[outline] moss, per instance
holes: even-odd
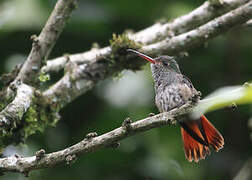
[[[26,138],[30,135],[35,133],[35,132],[41,128],[40,126],[39,128],[37,117],[38,119],[38,114],[35,109],[34,107],[30,107],[27,112],[24,119],[25,119],[25,124],[23,132],[24,130],[24,137]]]
[[[123,69],[140,70],[142,65],[146,62],[142,61],[135,60],[137,59],[135,58],[129,58],[131,57],[126,55],[130,54],[127,51],[127,49],[133,49],[137,50],[141,48],[141,44],[129,39],[128,35],[126,34],[119,35],[113,34],[110,43],[112,51],[110,58],[110,64],[111,68],[115,68],[115,75],[113,76],[117,76],[119,71],[120,71]]]
[[[42,107],[36,104],[33,104],[28,110],[24,116],[23,121],[24,119],[23,130],[22,128],[23,133],[22,133],[24,138],[26,138],[31,135],[37,132],[37,131],[42,132],[43,132],[46,127],[50,126],[54,126],[59,119],[57,113],[52,111],[52,110],[49,106],[47,107]]]
[[[138,43],[137,43],[134,41],[128,38],[128,35],[124,33],[125,34],[119,35],[113,34],[112,37],[111,41],[110,39],[110,44],[112,49],[112,53],[115,54],[124,54],[126,53],[126,49],[130,48],[133,49],[138,49],[142,46]]]
[[[41,82],[45,82],[50,80],[50,75],[45,73],[40,73],[39,78],[40,83]]]
[[[69,4],[69,8],[72,10],[74,10],[78,8],[78,4],[77,1],[73,1],[73,2]]]
[[[39,132],[43,132],[44,131],[46,127],[55,125],[59,119],[58,112],[54,110],[49,106],[42,106],[43,102],[42,101],[41,103],[39,98],[33,100],[33,102],[37,102],[32,104],[23,117],[21,122],[17,123],[14,128],[11,128],[10,130],[3,132],[3,130],[0,134],[0,149],[5,147],[10,144],[18,144],[24,142],[26,138],[35,133],[39,131]]]

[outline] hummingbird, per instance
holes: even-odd
[[[177,108],[185,104],[193,98],[198,92],[194,87],[190,79],[181,73],[179,66],[174,57],[170,56],[160,56],[156,58],[152,58],[142,53],[132,49],[127,49],[128,52],[131,52],[146,60],[147,60],[151,63],[151,67],[152,75],[154,81],[155,97],[155,103],[157,107],[160,112],[167,112],[175,108]],[[202,159],[205,159],[206,155],[210,155],[210,147],[213,147],[216,152],[223,148],[224,144],[224,139],[218,130],[210,123],[206,117],[202,114],[199,119],[195,120],[179,121],[184,149],[186,159],[190,162],[197,162]]]

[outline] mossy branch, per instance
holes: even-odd
[[[167,22],[163,23],[164,22],[158,22],[153,25],[138,32],[134,34],[127,34],[129,38],[142,45],[148,45],[163,40],[168,37],[172,37],[187,32],[196,28],[212,20],[217,17],[222,15],[248,2],[247,0],[222,0],[222,5],[217,7],[207,1],[197,8],[190,12],[184,15]],[[93,61],[97,59],[101,56],[108,57],[110,52],[110,47],[106,47],[104,48],[92,48],[91,51],[64,56],[53,59],[47,61],[45,66],[42,67],[42,72],[49,73],[49,72],[58,71],[64,68],[66,64],[69,60],[77,64],[82,64],[86,62]]]
[[[62,107],[87,91],[93,88],[97,82],[105,79],[119,73],[125,69],[137,70],[141,69],[141,66],[147,62],[136,60],[136,56],[130,55],[124,50],[127,48],[132,48],[139,49],[143,52],[152,55],[166,54],[173,55],[183,51],[185,51],[198,46],[219,35],[224,33],[237,26],[246,23],[252,16],[252,8],[251,6],[252,2],[250,2],[217,18],[193,30],[173,37],[168,37],[164,40],[150,45],[143,45],[135,41],[124,34],[118,36],[114,35],[110,41],[111,46],[100,49],[95,49],[80,55],[77,55],[68,56],[68,64],[75,64],[75,68],[71,72],[67,72],[61,79],[50,88],[43,93],[43,96],[48,99],[49,104],[51,98],[55,101],[50,103]],[[75,58],[79,57],[79,61],[72,60],[72,56]],[[85,60],[85,62],[81,62],[80,59]]]
[[[39,80],[46,80],[46,75],[38,77],[42,66],[45,62],[56,42],[72,12],[76,7],[77,0],[58,0],[55,7],[41,32],[39,36],[33,35],[31,36],[32,44],[32,48],[24,64],[8,75],[1,78],[7,85],[7,87],[3,88],[0,94],[1,101],[0,124],[0,148],[8,144],[16,142],[20,142],[26,137],[35,131],[41,129],[49,124],[50,119],[48,118],[42,123],[35,122],[36,120],[35,115],[41,119],[41,117],[47,117],[54,116],[55,112],[51,114],[43,115],[47,110],[45,107],[49,107],[47,105],[43,106],[42,104],[38,105],[43,109],[35,109],[33,105],[40,102],[34,102],[34,94],[34,88],[38,88],[36,91],[39,91],[38,85]],[[24,127],[19,131],[21,124]],[[26,112],[25,119],[23,117]],[[12,133],[14,129],[16,133]]]

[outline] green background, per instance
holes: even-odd
[[[76,163],[70,166],[63,166],[39,170],[31,172],[29,179],[36,180],[52,180],[83,179],[94,180],[98,179],[105,180],[126,180],[130,179],[145,180],[182,179],[230,179],[234,177],[247,159],[252,155],[248,121],[251,116],[251,106],[243,105],[234,110],[228,108],[206,114],[208,118],[219,130],[225,138],[225,147],[218,153],[213,152],[207,159],[197,163],[190,163],[185,160],[179,127],[175,126],[158,128],[121,141],[119,149],[103,149],[93,153],[79,157]],[[29,137],[25,144],[17,147],[9,146],[5,151],[5,155],[17,152],[25,156],[32,155],[38,150],[42,148],[49,152],[60,150],[74,144],[83,139],[86,134],[92,131],[102,134],[119,126],[126,117],[130,117],[133,121],[146,117],[151,112],[157,113],[154,103],[153,84],[148,64],[143,71],[135,73],[127,71],[122,78],[109,79],[99,84],[96,88],[75,100],[60,112],[62,118],[55,127],[48,127],[44,133],[39,132]],[[129,29],[136,31],[146,28],[162,18],[171,19],[188,12],[201,5],[204,0],[179,0],[175,1],[169,0],[82,0],[64,30],[51,54],[50,58],[61,56],[65,53],[75,53],[87,51],[92,47],[92,43],[97,42],[101,47],[109,45],[109,40],[113,33],[120,34]],[[202,92],[203,97],[220,87],[232,85],[239,85],[251,79],[252,55],[251,29],[236,28],[228,33],[222,35],[201,46],[190,51],[189,57],[179,61],[181,71],[190,78],[196,88]],[[9,72],[15,65],[25,60],[31,48],[30,35],[39,33],[55,4],[56,0],[1,0],[0,8],[0,74]],[[8,173],[0,178],[5,180],[20,179],[26,179],[21,175]],[[57,79],[58,75],[54,74],[51,79]]]

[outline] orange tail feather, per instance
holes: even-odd
[[[200,143],[193,138],[192,138],[190,134],[188,134],[181,126],[181,131],[182,137],[184,144],[184,148],[186,159],[191,162],[194,160],[196,162],[197,162],[201,159],[205,159],[206,155],[211,153],[208,146],[205,146]],[[191,129],[196,131],[199,129],[194,128],[193,129],[191,125]]]
[[[219,152],[218,151],[223,148],[224,144],[224,139],[217,129],[210,123],[204,115],[203,115],[200,117],[203,128],[207,137],[207,139],[209,143],[215,150],[215,151]]]
[[[203,144],[193,138],[190,134],[185,129],[181,127],[182,141],[183,139],[184,144],[184,148],[186,159],[191,162],[192,161],[198,162],[201,159],[205,159],[206,155],[210,155],[210,151],[208,146],[206,144],[213,146],[216,151],[220,150],[223,146],[224,144],[224,140],[220,133],[216,130],[214,126],[208,121],[204,115],[203,114],[200,118],[203,130],[206,136],[202,135],[202,134],[199,128],[199,124],[195,121],[185,122],[184,124],[195,134],[201,139],[205,142]]]

